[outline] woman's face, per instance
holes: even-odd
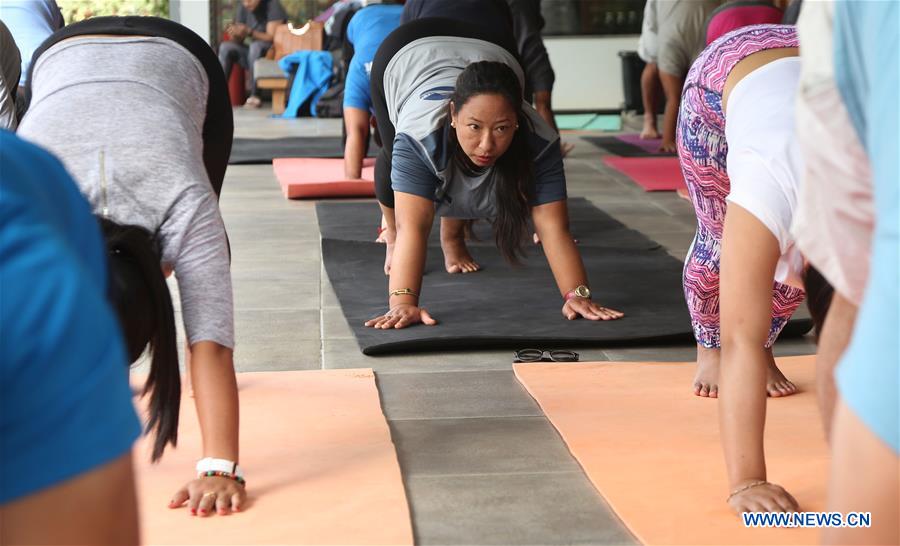
[[[497,94],[482,94],[473,96],[457,111],[451,102],[451,118],[460,147],[466,155],[476,166],[485,167],[493,165],[509,148],[518,125],[515,111],[506,98]]]

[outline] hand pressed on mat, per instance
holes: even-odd
[[[572,298],[564,303],[562,310],[562,314],[569,320],[574,320],[581,317],[590,320],[615,320],[623,317],[625,314],[619,311],[601,306],[597,303],[585,298]]]
[[[728,500],[728,503],[735,512],[739,514],[746,512],[793,512],[798,511],[799,505],[792,495],[779,485],[762,481],[764,482],[733,494]],[[750,486],[755,480],[751,480],[746,483]]]
[[[438,324],[425,309],[412,304],[400,304],[395,306],[383,315],[374,318],[365,322],[365,327],[372,327],[378,329],[399,329],[419,323],[431,326]]]
[[[246,493],[245,486],[230,478],[214,476],[210,477],[205,476],[190,481],[177,492],[169,504],[169,508],[178,508],[187,503],[191,515],[209,516],[214,510],[220,515],[227,515],[234,511],[240,511],[242,506],[246,499]]]

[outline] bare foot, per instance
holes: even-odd
[[[767,386],[766,384],[767,394],[771,397],[782,397],[791,395],[797,393],[797,387],[791,381],[786,378],[778,368],[774,361],[769,364],[767,375]]]
[[[717,398],[718,394],[718,379],[720,359],[720,350],[716,348],[706,348],[697,345],[697,364],[698,366],[693,383],[693,391],[696,396],[713,398]]]
[[[463,237],[446,238],[441,237],[441,245],[445,259],[445,265],[447,272],[452,274],[459,273],[467,273],[479,271],[480,267],[474,260],[468,250]]]
[[[385,244],[386,250],[386,254],[384,266],[384,274],[389,276],[390,272],[393,252],[395,244],[396,232],[386,228],[380,233],[379,238],[382,239]]]
[[[649,126],[645,125],[640,135],[640,139],[648,140],[655,139],[660,139],[660,134],[655,126]]]

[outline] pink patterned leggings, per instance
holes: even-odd
[[[719,293],[719,270],[720,250],[727,198],[730,188],[726,160],[729,147],[725,139],[725,119],[722,109],[722,93],[728,73],[739,61],[756,52],[773,48],[799,47],[795,27],[783,25],[755,25],[736,30],[717,39],[704,50],[689,71],[683,91],[676,134],[676,140],[681,167],[698,220],[698,229],[685,262],[683,273],[683,287],[692,322],[695,337],[699,345],[708,348],[720,348]],[[805,295],[803,291],[774,281],[772,322],[766,347],[770,347]]]

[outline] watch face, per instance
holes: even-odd
[[[576,296],[584,298],[590,298],[591,294],[590,290],[586,286],[582,285],[577,287],[574,291]]]

